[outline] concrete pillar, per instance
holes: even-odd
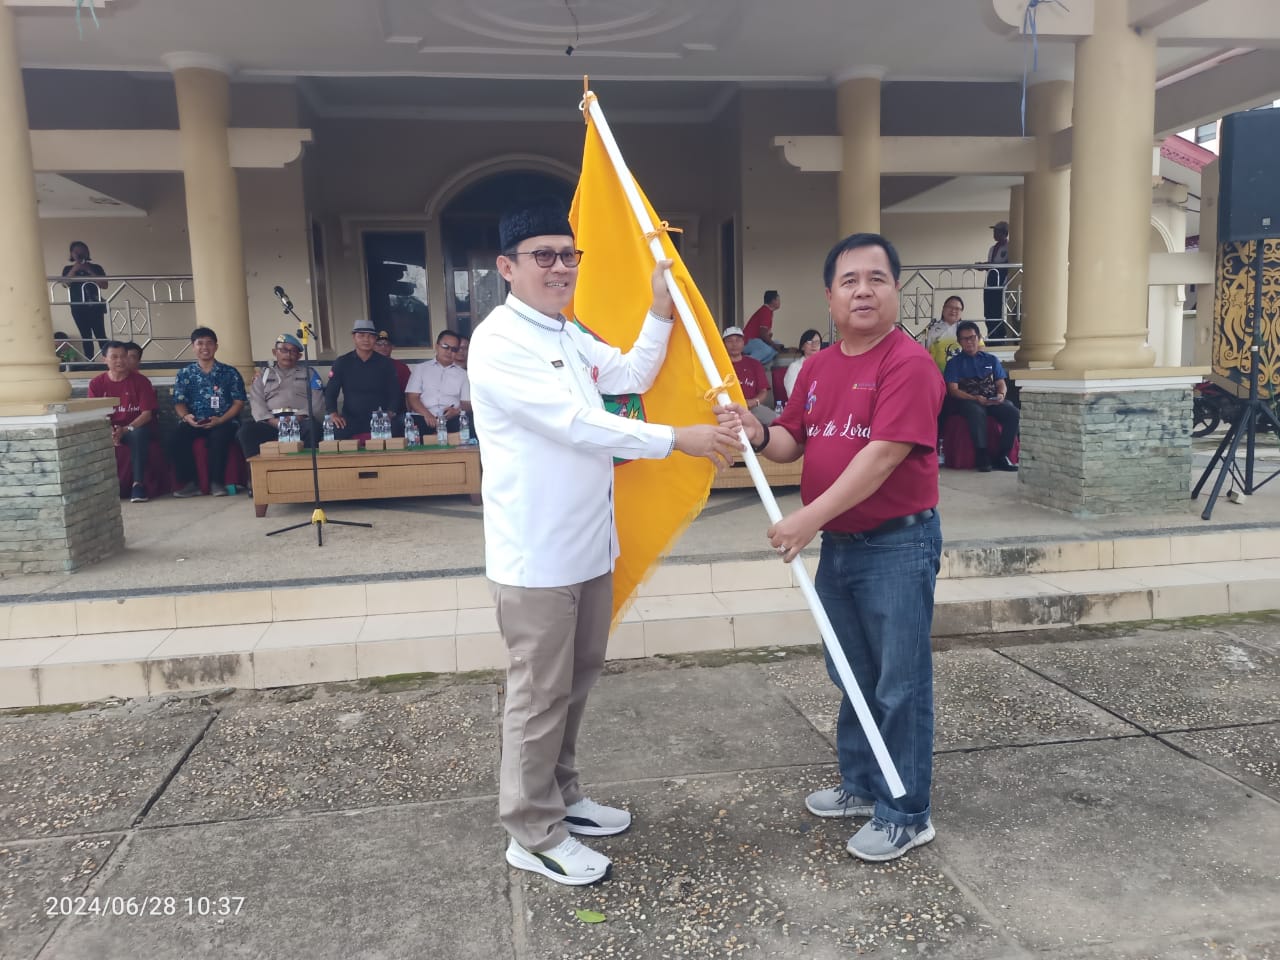
[[[164,57],[173,73],[177,99],[197,324],[213,328],[220,338],[218,359],[252,375],[252,358],[239,199],[235,171],[231,165],[227,131],[230,117],[228,67],[216,59],[201,54],[175,53]]]
[[[1025,192],[1024,185],[1019,184],[1010,187],[1010,207],[1008,217],[1010,233],[1007,249],[1009,262],[1021,262],[1024,254]]]
[[[1024,178],[1024,225],[1022,245],[1023,280],[1021,344],[1013,359],[1018,367],[1048,365],[1062,348],[1067,324],[1068,250],[1070,215],[1070,171],[1054,171],[1051,165],[1051,138],[1054,133],[1071,125],[1072,84],[1064,81],[1052,81],[1031,86],[1028,92],[1028,127],[1036,139],[1036,170]]]
[[[1021,263],[1024,252],[1024,202],[1025,194],[1024,185],[1018,184],[1010,187],[1010,207],[1007,217],[1010,232],[1007,247],[1007,262],[1012,263]],[[1008,271],[1003,301],[1003,314],[1008,325],[1015,331],[1021,330],[1021,303],[1023,295],[1023,273]]]
[[[17,49],[14,9],[0,2],[0,128],[7,132],[0,140],[0,263],[4,264],[4,282],[0,284],[0,404],[55,402],[70,397],[70,384],[60,372],[54,351],[39,227],[27,112]]]
[[[841,79],[837,88],[837,127],[842,140],[842,166],[838,176],[839,235],[846,236],[855,232],[880,232],[880,155],[881,71],[874,71],[872,76],[864,72]]]
[[[1067,343],[1054,359],[1056,369],[1074,371],[1152,367],[1155,353],[1146,344],[1151,168],[1156,67],[1156,41],[1153,34],[1140,35],[1128,26],[1128,3],[1097,3],[1093,35],[1080,40],[1076,46],[1071,177]]]

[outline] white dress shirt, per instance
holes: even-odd
[[[473,409],[480,441],[487,576],[497,583],[523,587],[555,587],[581,583],[611,571],[619,551],[613,513],[613,457],[663,459],[674,450],[675,429],[611,414],[603,408],[602,394],[644,393],[653,383],[664,358],[673,324],[648,315],[633,347],[626,354],[589,336],[573,324],[541,314],[511,295],[472,332],[468,363]]]
[[[411,375],[405,389],[405,394],[419,394],[421,402],[427,410],[434,412],[451,407],[460,407],[461,403],[470,400],[469,380],[467,372],[455,363],[445,366],[434,358],[413,366]]]

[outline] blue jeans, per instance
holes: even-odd
[[[777,350],[761,339],[754,338],[745,344],[743,351],[744,355],[750,356],[760,361],[767,369],[778,354]],[[771,389],[771,384],[765,384],[765,389]]]
[[[837,721],[836,740],[842,787],[854,795],[875,799],[875,816],[899,825],[918,825],[929,819],[934,725],[932,662],[930,638],[935,586],[942,546],[940,523],[936,514],[930,521],[876,536],[824,533],[815,586],[906,790],[905,796],[893,799],[848,697],[843,696]],[[843,689],[828,654],[827,665],[831,680]]]

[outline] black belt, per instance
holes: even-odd
[[[918,513],[888,520],[872,529],[857,533],[853,533],[837,531],[826,531],[825,535],[838,540],[860,540],[868,537],[885,534],[927,522],[937,515],[936,508],[930,508]]]

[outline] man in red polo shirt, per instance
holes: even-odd
[[[930,640],[934,589],[942,542],[938,513],[937,419],[945,393],[942,377],[927,351],[898,328],[900,260],[892,245],[879,234],[854,234],[833,247],[824,266],[826,293],[838,337],[832,346],[805,361],[805,389],[796,391],[772,426],[764,428],[734,405],[755,451],[780,463],[804,457],[800,494],[804,505],[767,529],[770,543],[788,563],[821,531],[822,545],[815,586],[907,792],[902,797],[892,797],[847,695],[843,697],[836,725],[840,784],[808,795],[805,807],[817,817],[870,817],[847,844],[848,853],[867,861],[889,861],[934,838],[930,815],[933,732],[932,666]],[[838,676],[828,663],[833,682],[840,686]]]
[[[128,344],[113,340],[106,343],[105,354],[108,371],[95,377],[88,384],[88,397],[111,397],[118,401],[110,416],[113,443],[115,447],[126,446],[130,452],[132,475],[131,501],[136,503],[148,501],[145,486],[145,475],[157,402],[156,391],[148,378],[130,367]]]

